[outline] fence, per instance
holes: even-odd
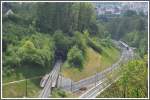
[[[107,77],[109,77],[110,74],[111,76],[112,71],[115,71],[115,69],[110,70],[112,69],[108,70],[102,73],[98,73],[92,76],[80,81],[76,82],[71,81],[65,82],[60,82],[61,81],[66,81],[63,79],[64,80],[59,79],[58,83],[59,83],[58,86],[60,88],[65,89],[63,90],[74,92],[80,89],[89,85],[94,84],[96,85],[97,84],[102,80]]]
[[[82,88],[83,87],[85,87],[91,84],[96,84],[108,75],[118,68],[118,65],[119,67],[121,63],[119,63],[117,64],[113,66],[108,69],[104,70],[103,72],[97,73],[94,75],[85,79],[81,80],[77,82],[73,82],[72,80],[66,79],[61,76],[59,76],[58,85],[58,87],[64,89],[64,90],[74,92]],[[113,67],[115,66],[115,68]]]
[[[124,52],[123,52],[121,57],[119,61],[108,68],[102,72],[98,73],[97,73],[94,75],[85,79],[81,80],[77,82],[73,82],[72,80],[65,78],[61,76],[59,76],[58,80],[57,87],[64,89],[64,90],[74,92],[82,88],[83,87],[85,87],[91,84],[96,84],[100,81],[105,77],[107,77],[114,71],[119,68],[120,64],[121,64],[129,60],[129,57],[131,60],[130,53],[129,55],[126,51]],[[18,82],[9,83],[7,84],[3,84],[2,88],[3,92],[2,93],[4,94],[2,94],[4,98],[11,97],[9,98],[22,97],[38,97],[38,96],[40,93],[42,89],[40,86],[41,77],[43,77],[41,76],[39,77],[34,78],[30,79],[26,79]]]
[[[128,59],[132,59],[130,52],[129,54],[125,49],[121,49],[124,50],[121,52],[123,52],[121,57],[118,62],[114,64],[102,72],[98,73],[97,73],[94,75],[85,79],[81,80],[77,82],[74,82],[71,80],[63,78],[63,76],[59,76],[58,83],[57,87],[60,88],[65,89],[63,90],[74,92],[82,88],[83,87],[85,87],[91,84],[96,84],[100,81],[105,77],[110,77],[110,75],[111,75],[113,71],[118,71],[115,69],[118,69],[120,65],[128,61],[130,60]]]

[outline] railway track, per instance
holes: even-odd
[[[94,98],[99,94],[105,89],[108,87],[114,82],[120,78],[120,76],[116,77],[116,79],[114,78],[115,79],[111,79],[115,81],[109,82],[109,79],[106,77],[102,77],[105,79],[103,79],[95,86],[88,91],[81,95],[80,98]],[[127,50],[127,52],[125,52],[122,54],[126,56],[124,56],[118,61],[121,62],[121,60],[125,61],[123,60],[127,61],[131,59],[132,59],[133,55],[133,52],[131,48],[130,48],[126,45],[124,46],[129,48],[127,48],[123,50]],[[113,69],[113,70],[117,68],[115,65],[110,68],[108,68],[109,70],[112,69]],[[125,43],[121,44],[124,45],[124,44]]]
[[[39,98],[48,98],[50,96],[52,87],[55,87],[57,82],[57,79],[59,74],[60,68],[62,62],[63,61],[60,60],[56,61],[56,62],[53,69],[49,74],[49,76],[45,85],[39,96]]]

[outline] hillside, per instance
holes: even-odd
[[[84,69],[82,69],[80,70],[73,67],[69,67],[68,62],[67,64],[67,60],[64,64],[62,68],[62,72],[63,76],[73,79],[74,81],[78,81],[82,79],[90,76],[96,73],[96,72],[100,72],[109,67],[119,59],[120,55],[120,51],[114,47],[109,48],[105,48],[105,52],[108,52],[106,53],[110,56],[108,56],[105,54],[101,54],[97,52],[91,48],[89,47],[86,52],[87,52],[86,60],[84,62]],[[111,50],[111,54],[110,52]]]

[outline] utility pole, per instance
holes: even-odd
[[[61,87],[62,79],[61,70],[61,66],[60,69],[58,76],[57,83],[57,87]],[[60,82],[59,80],[60,78]]]
[[[52,75],[50,75],[50,88],[51,86],[50,91],[50,95],[52,91],[51,92],[52,84]]]
[[[71,93],[72,91],[72,79],[71,81]]]
[[[60,86],[64,86],[62,85],[63,83],[62,82],[63,74],[61,74],[62,68],[61,70],[61,65],[60,68],[60,78],[61,76]]]
[[[60,88],[62,85],[62,74],[60,72]]]
[[[95,85],[96,87],[97,78],[98,66],[96,68],[95,79]]]
[[[27,78],[26,80],[26,93],[25,94],[27,98]]]
[[[97,72],[95,75],[95,87],[96,85],[96,80]]]
[[[96,84],[98,80],[98,67],[99,67],[101,66],[97,66],[96,69],[95,81],[95,87],[96,85]]]

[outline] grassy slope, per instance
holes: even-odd
[[[25,97],[26,95],[26,81],[21,81],[23,82],[8,84],[10,85],[4,85],[3,88],[3,97],[10,97],[14,98],[19,97]],[[40,81],[40,79],[35,79],[33,80],[28,80],[27,83],[27,97],[35,97],[39,94],[38,93],[41,89],[39,85]]]
[[[27,81],[27,97],[33,97],[39,93],[37,92],[41,90],[41,89],[39,84],[41,79],[40,75],[41,76],[45,75],[45,74],[48,70],[49,72],[49,70],[45,68],[45,69],[41,67],[33,66],[35,67],[27,66],[20,66],[22,67],[17,67],[16,70],[15,68],[13,73],[11,73],[11,75],[3,77],[3,83],[8,83],[8,82],[20,80],[28,78],[37,77],[39,76],[39,78],[34,79],[30,80]],[[23,82],[8,84],[10,85],[6,85],[4,86],[3,84],[3,97],[22,97],[26,95],[25,92],[26,94],[26,81],[21,81]]]
[[[78,81],[79,80],[87,77],[92,75],[96,73],[96,71],[100,72],[101,71],[108,67],[112,64],[116,62],[114,61],[117,61],[119,58],[120,53],[119,52],[116,48],[113,47],[109,48],[102,48],[104,49],[106,54],[102,53],[104,54],[100,54],[96,52],[91,48],[88,48],[87,51],[87,58],[85,62],[84,63],[84,68],[81,70],[76,69],[78,68],[69,67],[67,62],[66,61],[62,68],[62,74],[66,77],[68,77],[74,80],[74,81]]]
[[[10,81],[15,81],[28,78],[32,78],[32,77],[44,75],[48,70],[47,68],[43,68],[38,66],[19,66],[21,67],[14,68],[14,72],[12,73],[10,74],[12,75],[4,76],[3,77],[3,83],[12,82]]]

